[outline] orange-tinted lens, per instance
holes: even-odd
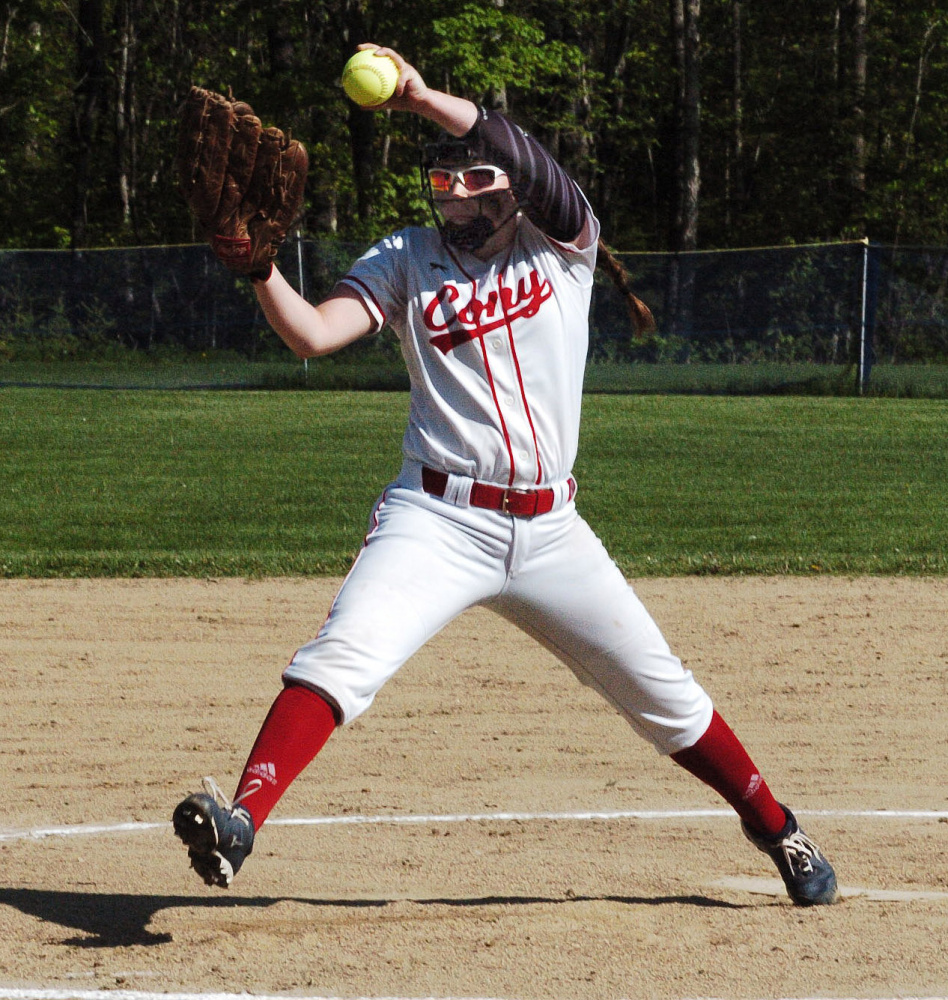
[[[449,192],[453,185],[454,173],[444,169],[429,169],[428,174],[432,189],[439,192]]]
[[[461,178],[463,183],[467,190],[473,192],[485,189],[493,184],[498,174],[494,170],[487,168],[472,168],[462,172]]]

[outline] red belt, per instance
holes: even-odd
[[[534,490],[520,490],[501,487],[476,481],[472,485],[469,502],[471,506],[500,511],[509,515],[519,517],[530,517],[552,511],[556,496],[556,490],[549,488]],[[423,467],[422,472],[422,485],[425,492],[438,497],[445,496],[449,474]],[[571,479],[569,495],[573,495],[575,487]]]

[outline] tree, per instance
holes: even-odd
[[[697,248],[700,183],[700,103],[701,85],[699,39],[700,0],[670,0],[671,33],[675,70],[675,119],[674,150],[675,202],[674,219],[670,242],[672,251],[687,253]],[[694,281],[694,271],[689,259],[676,256],[669,264],[665,293],[666,325],[671,336],[690,331]]]
[[[177,190],[174,163],[177,110],[190,84],[234,92],[250,101],[266,123],[288,128],[312,150],[305,228],[363,242],[428,215],[417,182],[417,148],[429,130],[410,116],[358,111],[337,84],[342,64],[360,40],[394,45],[419,67],[430,83],[509,112],[553,150],[589,195],[610,245],[622,249],[688,249],[831,240],[865,234],[878,241],[943,243],[948,221],[948,141],[943,110],[948,102],[948,20],[942,0],[792,0],[766,6],[739,0],[607,0],[579,5],[562,0],[350,0],[281,0],[259,5],[240,0],[0,0],[0,239],[9,246],[113,245],[188,241],[197,238]]]
[[[66,238],[71,204],[65,181],[64,163],[59,152],[60,129],[71,119],[74,44],[71,36],[72,24],[62,11],[46,0],[24,0],[0,5],[0,25],[3,31],[0,52],[0,225],[4,244],[30,246],[60,246]]]
[[[700,0],[670,0],[670,6],[675,74],[674,117],[676,126],[674,139],[676,188],[674,220],[670,243],[673,251],[691,251],[697,247],[700,185],[700,126],[701,110],[700,35],[699,30]]]
[[[76,34],[76,68],[75,109],[73,119],[73,145],[75,150],[71,229],[71,246],[80,248],[86,244],[90,187],[94,183],[93,170],[97,140],[107,100],[106,51],[103,0],[79,0]]]

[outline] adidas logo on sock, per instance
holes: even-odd
[[[256,775],[274,786],[276,783],[276,769],[273,763],[257,763],[248,768],[247,773]]]
[[[755,772],[750,779],[747,787],[742,797],[744,801],[747,801],[753,797],[759,790],[763,784],[763,780],[760,774]]]

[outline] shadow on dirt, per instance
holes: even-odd
[[[67,939],[61,943],[81,947],[116,947],[136,945],[159,945],[172,941],[171,934],[151,932],[147,927],[157,912],[169,908],[222,909],[246,908],[264,909],[283,902],[290,902],[313,907],[382,908],[397,902],[425,906],[469,907],[497,907],[605,902],[641,906],[673,905],[742,909],[741,905],[701,896],[664,896],[570,895],[563,897],[528,896],[491,896],[468,898],[389,899],[335,899],[280,897],[244,897],[225,894],[210,896],[144,895],[44,890],[23,888],[0,888],[0,903],[42,920],[80,931],[84,936]]]

